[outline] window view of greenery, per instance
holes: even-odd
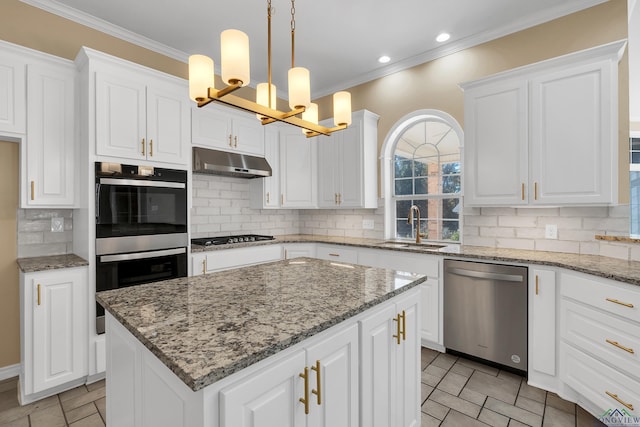
[[[459,225],[461,206],[460,193],[461,189],[460,146],[457,134],[448,124],[434,119],[416,123],[404,132],[397,142],[394,155],[394,193],[396,234],[397,238],[415,239],[416,228],[418,219],[414,214],[413,225],[407,222],[410,208],[413,204],[420,209],[420,233],[429,241],[460,241],[460,229]]]
[[[630,140],[630,237],[640,238],[640,137],[632,137]]]

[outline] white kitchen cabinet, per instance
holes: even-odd
[[[353,123],[346,129],[327,136],[318,136],[318,206],[322,208],[377,208],[377,123],[380,116],[365,110],[353,112]]]
[[[27,65],[27,110],[29,119],[27,125],[26,157],[23,161],[26,165],[23,175],[22,207],[73,207],[75,190],[75,129],[74,125],[75,109],[75,67],[71,64],[38,64]]]
[[[21,273],[21,327],[22,335],[21,352],[20,397],[23,404],[57,393],[65,388],[65,384],[77,385],[75,381],[80,380],[87,375],[86,355],[88,346],[87,315],[87,267],[53,270],[34,273]]]
[[[342,245],[317,244],[316,247],[316,258],[325,260],[348,263],[357,264],[358,262],[358,249]]]
[[[317,208],[317,137],[307,138],[298,127],[290,127],[282,128],[280,132],[280,174],[281,208]]]
[[[290,243],[283,245],[283,259],[290,259],[302,257],[316,258],[316,244],[312,243],[307,244],[303,243]]]
[[[362,355],[361,378],[362,426],[379,427],[395,426],[400,427],[416,427],[420,425],[420,379],[415,374],[420,368],[419,323],[419,291],[416,289],[397,299],[397,303],[383,306],[361,321],[361,349]]]
[[[266,245],[241,248],[224,249],[192,253],[192,257],[191,275],[195,276],[212,272],[217,271],[275,261],[282,259],[282,246],[275,244],[268,244]]]
[[[201,108],[193,107],[191,112],[192,128],[192,144],[225,151],[236,152],[264,156],[265,150],[264,144],[265,140],[264,127],[255,115],[237,111],[227,107],[213,103]]]
[[[22,50],[14,45],[3,41],[0,44],[0,132],[8,134],[24,134],[26,129],[26,107],[25,78],[26,62]]]
[[[358,361],[358,326],[353,324],[320,340],[313,340],[309,346],[304,348],[251,376],[225,389],[220,392],[221,418],[221,427],[330,427],[334,426],[357,427],[359,418]]]
[[[529,327],[528,382],[531,385],[553,391],[557,391],[557,369],[556,359],[557,355],[556,338],[556,271],[532,266],[529,270],[529,278],[528,301],[529,318],[528,323]]]
[[[107,69],[99,69],[96,73],[96,155],[107,156],[133,160],[144,160],[185,165],[189,163],[189,108],[187,86],[155,78],[150,72],[123,72],[112,66]]]
[[[618,135],[617,131],[618,63],[624,50],[624,42],[616,42],[530,65],[461,85],[465,92],[465,204],[469,206],[566,205],[597,205],[616,204],[618,195]]]
[[[264,156],[272,170],[272,176],[250,180],[250,199],[251,207],[255,209],[268,209],[280,207],[280,157],[279,144],[280,129],[276,124],[271,124],[265,128]]]
[[[420,296],[422,307],[421,313],[420,330],[422,345],[444,352],[443,339],[443,299],[441,272],[442,258],[434,255],[374,249],[358,248],[358,264],[381,268],[388,268],[400,271],[427,275],[427,280],[420,285]]]

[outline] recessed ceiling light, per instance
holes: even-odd
[[[390,61],[390,57],[385,55],[383,56],[381,56],[378,60],[379,63],[388,63]]]
[[[446,33],[441,33],[437,36],[436,41],[439,42],[444,42],[450,39],[450,34]]]

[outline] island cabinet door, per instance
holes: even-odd
[[[303,349],[248,376],[231,386],[221,391],[220,396],[221,427],[298,427],[305,426],[306,418],[303,405],[299,400],[304,395],[304,381],[299,374],[304,373],[305,361],[305,353]]]
[[[309,380],[309,413],[307,421],[307,427],[358,427],[359,413],[359,402],[358,385],[359,381],[358,328],[357,323],[329,335],[326,338],[307,347],[307,360]]]

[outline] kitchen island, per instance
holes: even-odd
[[[306,258],[298,258],[195,277],[171,280],[98,293],[97,300],[107,309],[107,421],[111,426],[204,426],[219,427],[264,426],[346,426],[369,425],[410,426],[420,424],[419,381],[419,284],[426,278],[420,275]]]

